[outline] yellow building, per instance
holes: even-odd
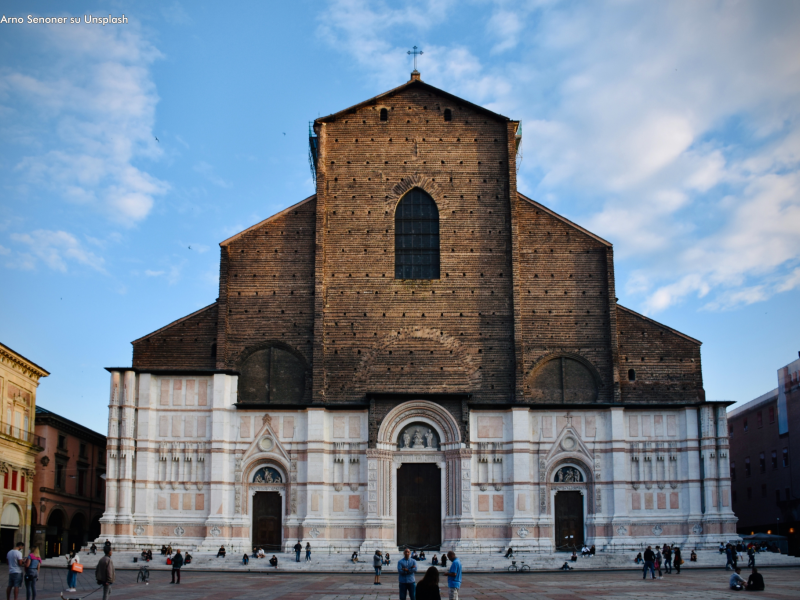
[[[0,523],[0,552],[3,557],[20,540],[28,547],[30,536],[30,524],[36,522],[32,502],[36,455],[43,450],[41,438],[34,435],[35,423],[36,391],[40,378],[50,375],[47,371],[6,346],[0,343],[0,452],[0,505],[2,509]]]

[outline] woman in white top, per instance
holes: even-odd
[[[79,554],[73,550],[68,557],[68,568],[67,583],[68,589],[66,590],[72,592],[76,591],[77,575],[78,573],[74,569],[73,565],[80,564]]]

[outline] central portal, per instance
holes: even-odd
[[[584,543],[583,502],[583,495],[578,491],[559,491],[555,496],[555,543],[557,551],[565,551],[580,550]]]
[[[280,551],[282,546],[281,531],[282,522],[281,509],[281,495],[277,492],[257,492],[253,498],[253,545],[262,547],[267,551]]]
[[[415,549],[438,549],[441,544],[441,480],[440,469],[433,463],[405,463],[397,471],[397,546]]]

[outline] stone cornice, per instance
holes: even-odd
[[[50,376],[48,375],[51,374],[44,369],[23,356],[17,353],[8,347],[1,343],[0,344],[0,356],[2,356],[9,360],[18,366],[26,376],[37,382],[42,377]]]

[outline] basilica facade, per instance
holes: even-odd
[[[121,547],[168,543],[193,548],[289,548],[302,539],[317,548],[384,549],[401,546],[466,550],[501,545],[553,551],[589,543],[601,548],[666,541],[702,547],[736,531],[731,507],[725,404],[705,401],[698,341],[616,303],[612,244],[517,191],[516,165],[521,139],[521,124],[426,84],[415,70],[407,84],[316,121],[308,144],[317,193],[221,243],[219,297],[214,303],[133,342],[132,367],[111,368],[106,505],[101,535]]]

